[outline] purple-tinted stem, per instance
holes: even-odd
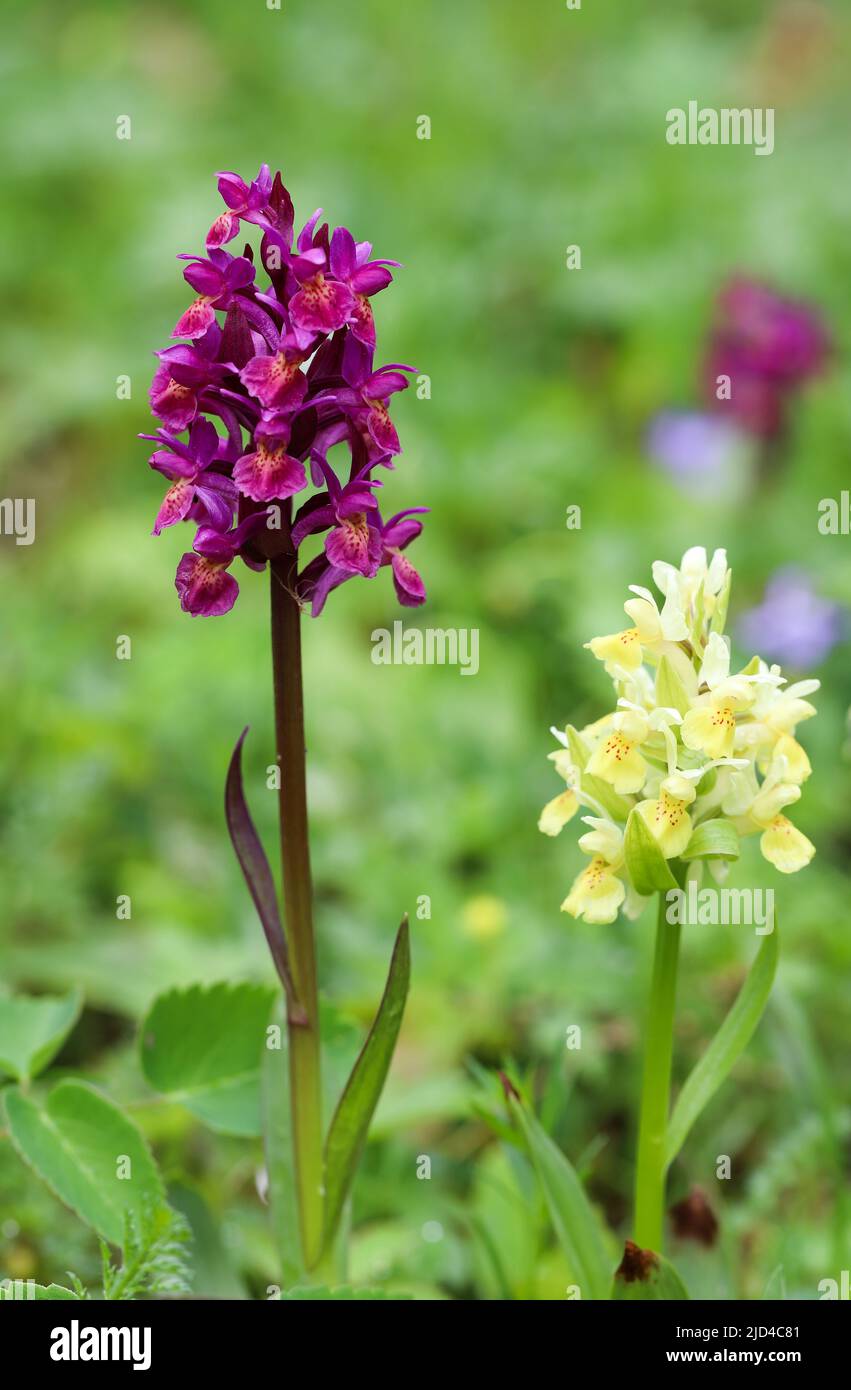
[[[281,773],[279,809],[285,926],[296,995],[306,1014],[306,1024],[295,1024],[291,1018],[288,1028],[293,1141],[303,1253],[308,1269],[317,1263],[321,1251],[323,1212],[319,1018],[307,814],[304,713],[301,655],[301,610],[294,595],[296,557],[289,549],[270,562],[272,659],[275,701],[276,752]]]

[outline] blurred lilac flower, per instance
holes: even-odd
[[[844,635],[844,613],[841,606],[817,594],[806,572],[791,567],[778,570],[768,582],[762,603],[741,615],[737,627],[737,637],[743,647],[754,650],[760,649],[766,659],[797,669],[814,667],[821,663]]]
[[[700,497],[731,491],[744,464],[742,436],[733,426],[718,416],[696,411],[669,411],[661,412],[652,420],[648,431],[647,446],[650,457],[687,491]]]

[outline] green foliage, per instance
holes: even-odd
[[[715,858],[731,861],[737,859],[740,853],[739,836],[733,824],[722,818],[716,818],[702,823],[696,827],[686,847],[680,857],[684,860]]]
[[[165,1205],[146,1206],[141,1214],[131,1211],[126,1212],[121,1265],[113,1265],[107,1244],[101,1241],[102,1273],[102,1295],[105,1300],[124,1301],[154,1296],[177,1297],[188,1292],[190,1287],[190,1273],[186,1245],[190,1236],[188,1224],[183,1217]]]
[[[225,1134],[253,1136],[261,1134],[260,1101],[260,1068],[274,993],[263,986],[221,984],[210,987],[193,986],[184,990],[173,990],[155,1001],[140,1028],[140,1054],[144,1078],[157,1091],[188,1108],[213,1129]]]
[[[333,1240],[346,1198],[353,1182],[372,1116],[386,1080],[400,1028],[410,981],[410,951],[408,922],[406,917],[400,926],[392,955],[385,989],[374,1021],[342,1094],[330,1126],[325,1146],[325,1217],[324,1240],[326,1249]]]
[[[629,815],[624,836],[624,850],[627,868],[636,892],[642,896],[649,896],[656,892],[663,892],[676,887],[676,882],[657,842],[644,820],[635,809]]]
[[[12,1141],[21,1156],[63,1202],[74,1210],[81,1219],[112,1244],[121,1245],[128,1213],[141,1221],[146,1210],[164,1203],[163,1184],[144,1138],[132,1121],[115,1105],[91,1086],[75,1081],[61,1081],[49,1092],[42,1107],[14,1087],[4,1093],[5,1110]]]
[[[772,931],[763,938],[752,966],[732,1007],[715,1035],[681,1089],[668,1124],[665,1161],[670,1164],[679,1152],[691,1128],[709,1101],[725,1079],[751,1039],[766,1006],[776,971],[779,947],[776,919]]]
[[[40,997],[34,998],[0,996],[0,1071],[24,1083],[43,1071],[57,1053],[73,1027],[80,1013],[82,998],[77,990],[61,998]]]
[[[605,1299],[608,1293],[610,1276],[605,1242],[599,1220],[573,1167],[523,1103],[513,1099],[508,1101],[513,1115],[526,1140],[545,1198],[553,1226],[566,1258],[571,1275],[585,1298]]]

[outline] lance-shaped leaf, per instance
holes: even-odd
[[[655,892],[677,888],[677,884],[655,838],[636,808],[629,813],[624,839],[624,850],[627,869],[636,892],[643,897],[649,896]]]
[[[663,1257],[650,1250],[643,1250],[632,1241],[626,1240],[622,1262],[615,1273],[610,1297],[614,1301],[666,1301],[689,1300],[689,1295],[682,1280],[672,1265]]]
[[[0,997],[0,1074],[5,1073],[20,1081],[26,1081],[37,1075],[48,1065],[64,1042],[79,1016],[83,998],[77,990],[64,997]]]
[[[264,931],[275,966],[286,995],[289,1022],[304,1025],[307,1021],[304,1010],[297,1000],[291,973],[285,936],[280,916],[276,891],[269,863],[249,811],[244,794],[241,763],[242,747],[248,731],[247,725],[237,742],[231,759],[226,782],[225,805],[227,823],[232,842]]]
[[[347,1195],[350,1190],[372,1117],[387,1075],[401,1024],[410,980],[410,954],[408,916],[402,920],[396,939],[384,992],[377,1014],[334,1113],[325,1145],[325,1222],[323,1239],[326,1250],[331,1245]]]
[[[765,936],[745,981],[730,1011],[713,1039],[687,1079],[679,1095],[668,1124],[666,1144],[666,1164],[670,1165],[678,1153],[696,1119],[725,1079],[750,1040],[760,1020],[770,993],[776,970],[779,946],[775,919],[774,930]]]
[[[91,1086],[70,1080],[61,1082],[52,1089],[42,1107],[13,1087],[3,1095],[10,1134],[17,1152],[68,1207],[109,1242],[122,1245],[128,1212],[140,1221],[165,1203],[163,1184],[142,1134],[124,1113]]]
[[[536,1119],[510,1091],[507,1096],[509,1107],[524,1135],[546,1202],[552,1224],[573,1276],[579,1285],[583,1297],[603,1301],[608,1295],[611,1265],[607,1256],[600,1222],[572,1165]]]

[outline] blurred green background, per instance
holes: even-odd
[[[323,990],[362,1023],[380,993],[395,924],[427,894],[432,916],[414,920],[414,985],[388,1095],[356,1191],[351,1276],[432,1297],[563,1297],[565,1276],[528,1177],[476,1115],[470,1058],[489,1068],[512,1056],[544,1097],[547,1121],[617,1231],[627,1234],[641,1020],[653,923],[590,927],[558,913],[581,859],[572,826],[555,842],[536,831],[539,807],[557,792],[548,726],[588,722],[608,709],[610,684],[582,642],[621,626],[626,587],[692,545],[726,546],[734,572],[733,625],[779,567],[795,562],[825,599],[851,604],[850,539],[817,532],[817,502],[849,485],[851,281],[847,6],[763,0],[588,1],[576,12],[557,0],[350,1],[81,3],[66,7],[13,0],[6,7],[2,72],[2,495],[37,498],[36,544],[0,539],[4,684],[0,950],[5,983],[32,992],[82,986],[88,1006],[59,1063],[131,1103],[195,1220],[201,1293],[262,1293],[277,1271],[255,1180],[260,1146],[212,1138],[183,1112],[147,1104],[134,1057],[134,1025],[158,990],[200,979],[271,978],[265,947],[226,836],[221,800],[229,751],[248,722],[248,799],[271,846],[275,809],[264,771],[273,758],[266,580],[240,567],[241,600],[227,620],[196,621],[178,611],[172,572],[192,533],[149,534],[162,489],[135,434],[152,427],[146,397],[154,358],[188,299],[174,253],[198,250],[219,206],[214,171],[281,167],[301,223],[317,205],[405,267],[375,303],[380,360],[411,362],[431,377],[431,399],[402,395],[393,409],[405,450],[384,494],[390,510],[426,502],[433,510],[414,555],[430,592],[425,611],[399,614],[388,578],[345,586],[304,630],[313,844]],[[819,849],[808,872],[782,879],[749,847],[732,880],[775,888],[784,940],[779,985],[756,1039],[688,1141],[671,1179],[672,1200],[698,1182],[721,1218],[720,1247],[677,1254],[697,1295],[758,1298],[779,1267],[789,1295],[808,1299],[847,1262],[849,863],[851,840],[846,724],[851,688],[848,642],[840,642],[817,669],[819,717],[802,730],[814,770],[794,819]],[[659,409],[696,405],[702,345],[719,286],[737,268],[819,307],[837,346],[831,370],[795,402],[784,471],[767,489],[717,485],[694,497],[647,457],[646,426]],[[0,1142],[0,1271],[45,1281],[92,1268],[94,1243]],[[675,1075],[681,1079],[712,1034],[756,945],[745,932],[692,929],[684,944]],[[776,152],[667,146],[664,113],[694,98],[707,105],[776,107]],[[479,628],[481,672],[372,665],[370,633],[402,616],[407,623]],[[732,1180],[715,1181],[715,1155],[733,1156]],[[565,1051],[565,1027],[582,1025],[583,1050]],[[582,270],[565,269],[567,245],[581,245]],[[417,1155],[432,1157],[431,1181],[416,1180]],[[582,530],[565,528],[568,505],[582,506]],[[120,894],[132,898],[132,921],[115,920]],[[116,660],[118,636],[131,636],[132,660]],[[115,138],[120,115],[132,118],[132,139]],[[431,140],[416,139],[419,116],[431,117]],[[131,377],[131,400],[115,395],[121,374]]]

